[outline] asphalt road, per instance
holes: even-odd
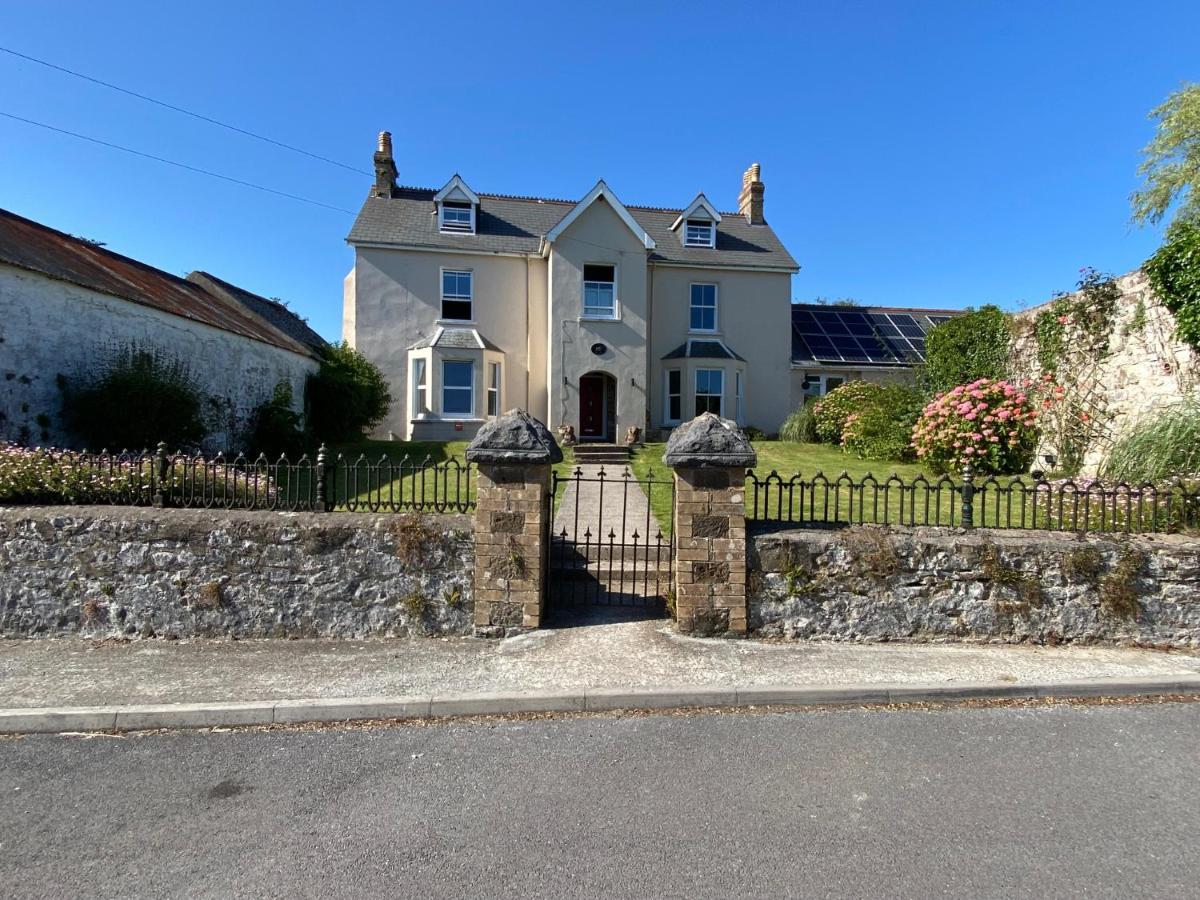
[[[736,897],[1111,897],[1200,896],[1200,703],[583,718],[291,732],[179,733],[118,738],[40,737],[0,741],[0,893],[9,897]]]

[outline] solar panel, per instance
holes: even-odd
[[[889,365],[924,361],[925,336],[928,331],[951,316],[916,316],[906,313],[871,312],[853,309],[794,309],[792,321],[798,346],[808,352],[810,358],[818,362],[866,365]]]

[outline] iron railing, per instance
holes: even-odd
[[[958,481],[947,476],[931,479],[921,476],[906,480],[896,475],[880,479],[868,474],[858,479],[845,474],[831,478],[819,473],[807,478],[799,474],[786,478],[774,471],[764,476],[747,472],[747,518],[761,522],[817,527],[863,524],[1031,529],[1075,532],[1166,533],[1200,528],[1200,491],[1179,481],[1167,485],[1107,483],[1096,480],[1057,480],[990,477],[978,481],[968,468]]]
[[[194,508],[333,512],[338,511],[399,512],[411,511],[466,512],[475,507],[474,466],[458,460],[436,461],[429,457],[423,459],[337,455],[332,457],[323,445],[314,456],[268,458],[265,454],[207,455],[200,453],[170,453],[161,442],[154,452],[9,451],[26,455],[19,463],[23,470],[9,485],[0,485],[0,503],[129,505]],[[15,470],[19,462],[5,462]]]
[[[660,523],[654,507],[665,501],[667,509],[674,513],[674,479],[634,475],[628,467],[611,475],[602,465],[596,473],[587,475],[577,466],[569,475],[554,471],[551,483],[553,521],[549,523],[546,568],[549,597],[553,604],[638,607],[661,611],[672,588],[674,550],[673,515],[667,513],[665,530]]]

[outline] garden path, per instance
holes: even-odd
[[[573,475],[562,489],[553,526],[555,536],[561,537],[565,530],[568,541],[584,542],[586,533],[590,531],[590,540],[596,542],[598,534],[605,544],[612,533],[615,543],[633,543],[635,531],[640,544],[644,544],[648,535],[653,540],[659,527],[651,515],[646,494],[628,466],[608,464],[580,464],[575,471],[582,473],[577,480]]]

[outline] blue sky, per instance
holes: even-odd
[[[749,4],[569,3],[532,8],[462,2],[450,4],[204,3],[5,3],[0,10],[0,45],[51,61],[368,170],[377,131],[393,131],[401,183],[439,187],[457,170],[479,191],[578,198],[603,176],[626,203],[682,207],[701,189],[723,209],[734,207],[742,170],[752,161],[762,162],[768,219],[803,267],[793,281],[794,299],[852,297],[864,303],[955,307],[993,302],[1015,309],[1072,286],[1082,265],[1119,273],[1135,267],[1158,245],[1159,233],[1127,224],[1140,150],[1153,133],[1145,114],[1184,81],[1200,80],[1200,4],[1193,2],[965,2]],[[340,335],[341,282],[353,259],[344,239],[353,217],[213,180],[0,118],[0,206],[180,274],[201,268],[262,294],[284,298],[329,338]],[[0,53],[0,110],[356,211],[371,178],[316,162]]]

